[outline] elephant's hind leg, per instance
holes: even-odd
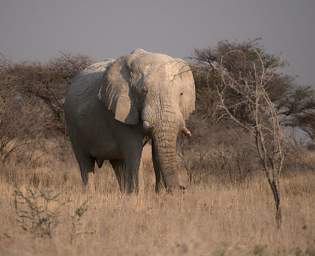
[[[91,160],[88,164],[86,163],[79,163],[80,167],[81,177],[84,185],[87,185],[89,177],[90,176],[89,173],[94,173],[94,160]]]
[[[94,182],[95,170],[94,172],[95,164],[95,160],[92,158],[85,156],[86,157],[81,156],[79,157],[77,157],[80,168],[80,171],[83,184],[85,189],[87,188],[88,191],[95,191],[95,186]]]
[[[135,184],[134,180],[135,178],[133,174],[126,165],[124,161],[122,160],[110,160],[110,162],[114,170],[119,186],[121,192],[124,193],[131,193],[133,192],[135,188]]]

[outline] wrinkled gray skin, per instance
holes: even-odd
[[[185,127],[185,122],[195,107],[195,88],[192,73],[187,64],[182,59],[175,59],[163,54],[153,53],[138,49],[115,60],[109,60],[91,65],[75,77],[67,92],[65,104],[65,115],[66,123],[75,155],[80,167],[81,175],[84,184],[88,183],[88,172],[94,172],[95,161],[100,167],[104,160],[109,160],[115,172],[121,191],[129,193],[138,190],[138,173],[144,140],[146,136],[152,139],[152,156],[156,180],[156,192],[160,189],[161,185],[165,186],[167,190],[171,190],[184,187],[179,178],[178,171],[178,164],[176,154],[176,143],[177,137],[180,132],[190,135],[190,131]]]

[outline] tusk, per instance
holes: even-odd
[[[143,128],[146,130],[150,129],[151,127],[149,122],[148,121],[144,121],[143,124]]]
[[[191,137],[192,135],[190,131],[189,132],[189,128],[188,130],[185,126],[182,130],[182,131],[186,136]]]

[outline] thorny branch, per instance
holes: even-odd
[[[252,62],[253,73],[249,73],[241,74],[236,78],[224,68],[224,57],[232,52],[227,53],[221,57],[220,63],[209,62],[209,67],[221,77],[220,82],[216,87],[219,98],[220,106],[229,117],[233,121],[252,135],[262,167],[273,195],[276,211],[276,221],[279,228],[281,221],[281,205],[279,187],[279,179],[283,164],[284,156],[282,144],[283,140],[283,135],[277,111],[266,90],[266,86],[273,73],[268,70],[260,53],[256,51],[258,59],[258,63]],[[242,104],[245,107],[249,118],[245,120],[234,114],[235,108]],[[239,104],[229,104],[227,95],[228,91],[233,91],[237,93],[240,98]]]

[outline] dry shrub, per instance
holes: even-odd
[[[63,204],[58,199],[59,195],[51,191],[42,189],[40,190],[29,187],[25,192],[17,188],[14,193],[14,205],[17,217],[17,221],[23,230],[27,231],[34,235],[41,237],[47,236],[51,238],[54,231],[58,224],[58,211]]]
[[[91,63],[90,58],[83,56],[74,56],[63,54],[62,56],[47,63],[36,63],[32,62],[14,63],[2,60],[0,67],[0,153],[2,162],[7,161],[11,153],[15,152],[19,149],[19,157],[23,157],[23,152],[26,152],[46,139],[55,138],[61,138],[65,135],[65,130],[63,114],[63,104],[65,91],[69,82],[74,75]],[[24,146],[29,144],[29,148]]]
[[[298,143],[298,142],[292,139],[288,139],[286,142],[285,146],[285,150],[286,154],[284,164],[283,171],[284,175],[290,175],[290,173],[294,174],[304,172],[314,172],[315,170],[315,152],[311,149],[309,149],[306,145],[302,143]]]
[[[206,121],[194,120],[193,117],[190,121],[190,127],[194,136],[189,139],[183,139],[182,146],[182,156],[181,158],[189,173],[190,178],[193,183],[211,183],[214,178],[223,183],[231,183],[233,184],[245,181],[256,175],[259,170],[258,163],[258,159],[255,150],[250,142],[248,135],[240,129],[225,127],[219,124],[209,126]]]

